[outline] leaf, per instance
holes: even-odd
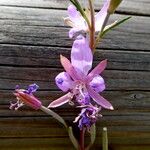
[[[40,106],[42,107],[40,109],[44,112],[50,115],[65,126],[68,132],[69,137],[74,146],[77,150],[79,149],[79,145],[76,139],[73,134],[72,127],[68,127],[66,123],[63,118],[53,111],[49,109],[44,106]]]
[[[44,112],[50,115],[62,124],[67,128],[69,127],[67,125],[63,118],[53,111],[43,106],[42,105],[40,109]]]
[[[93,124],[90,129],[91,140],[91,144],[93,144],[95,140],[96,136],[96,128],[95,124]]]
[[[70,0],[73,5],[77,8],[78,6],[76,2],[74,0]]]
[[[122,1],[123,0],[110,0],[108,11],[110,14],[113,14],[116,9]]]
[[[89,131],[90,135],[90,139],[91,139],[90,143],[86,148],[85,150],[89,150],[92,145],[93,145],[96,138],[96,128],[95,124],[93,124],[90,129]]]
[[[121,20],[117,21],[116,21],[110,25],[106,26],[100,36],[101,37],[103,37],[106,33],[119,25],[123,23],[131,18],[131,16],[130,16],[128,17],[127,17]]]
[[[73,134],[72,127],[69,127],[68,130],[69,137],[74,146],[77,150],[79,149],[79,145],[77,140],[76,139]]]
[[[80,4],[77,0],[70,0],[72,4],[76,7],[78,11],[82,14],[81,10],[82,8]]]

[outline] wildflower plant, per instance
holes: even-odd
[[[102,61],[92,70],[93,56],[96,49],[98,43],[104,36],[107,32],[129,19],[130,17],[115,21],[111,24],[107,25],[108,20],[110,16],[114,13],[116,9],[122,0],[105,0],[104,5],[98,13],[95,13],[94,6],[94,0],[88,0],[88,7],[84,8],[78,0],[69,0],[72,4],[69,6],[67,11],[68,17],[64,18],[65,23],[71,27],[69,31],[69,38],[74,39],[71,51],[70,60],[64,56],[60,54],[60,62],[64,69],[64,71],[58,74],[55,78],[56,85],[65,93],[63,96],[55,100],[51,100],[51,102],[47,107],[43,106],[41,101],[32,94],[38,89],[38,85],[34,84],[29,85],[28,89],[21,89],[17,86],[14,93],[17,99],[17,103],[11,103],[10,108],[16,110],[22,106],[27,105],[36,110],[41,110],[46,113],[52,116],[61,123],[62,123],[67,130],[69,136],[74,146],[78,150],[89,150],[93,144],[95,139],[96,134],[96,130],[95,123],[102,117],[101,110],[106,109],[113,110],[114,108],[110,102],[99,94],[104,91],[106,87],[105,82],[101,74],[105,69],[107,65],[107,61],[106,59]],[[68,104],[75,108],[80,109],[80,113],[75,117],[73,122],[76,123],[80,131],[80,139],[76,139],[71,126],[68,126],[64,119],[59,115],[53,111],[57,107]],[[104,128],[103,137],[103,146],[104,150],[107,150],[107,128]],[[84,141],[84,137],[86,132],[88,132],[91,138],[91,142],[85,146]]]

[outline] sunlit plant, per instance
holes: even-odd
[[[56,85],[66,94],[62,96],[55,100],[51,100],[51,102],[47,107],[43,106],[41,101],[32,94],[39,88],[35,83],[30,85],[29,85],[27,89],[21,89],[17,85],[14,94],[18,100],[15,104],[11,102],[10,109],[17,110],[24,105],[30,106],[32,108],[36,110],[41,110],[46,113],[52,116],[61,123],[62,123],[67,130],[69,136],[74,146],[78,150],[89,150],[93,144],[96,136],[96,129],[95,125],[98,119],[102,118],[101,110],[106,109],[113,110],[114,108],[110,102],[99,94],[105,90],[105,82],[103,78],[100,74],[104,71],[107,65],[107,61],[106,59],[102,61],[92,70],[93,55],[96,50],[97,45],[101,40],[107,32],[129,19],[130,17],[115,21],[108,25],[108,21],[110,16],[114,13],[116,9],[122,0],[105,0],[104,5],[98,13],[95,13],[94,4],[94,0],[87,0],[89,5],[85,8],[78,0],[69,0],[73,4],[69,5],[67,12],[68,17],[64,18],[65,23],[71,27],[69,31],[69,37],[74,40],[71,51],[70,60],[64,56],[60,54],[60,61],[65,71],[58,74],[55,78]],[[57,107],[68,104],[75,108],[80,109],[80,113],[75,117],[73,122],[77,124],[80,132],[80,138],[78,139],[75,138],[72,127],[68,125],[62,117],[53,111]],[[108,150],[107,132],[107,128],[103,128],[103,150]],[[91,140],[89,144],[85,145],[85,132],[89,133]]]

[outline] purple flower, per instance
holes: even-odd
[[[88,26],[85,20],[80,14],[77,10],[75,6],[71,5],[68,8],[68,16],[70,17],[65,18],[65,20],[66,24],[67,24],[73,28],[69,31],[69,37],[72,38],[76,32],[83,31],[87,32],[89,31]],[[101,10],[95,15],[95,31],[101,31],[103,24],[104,21],[107,15],[107,12],[109,5],[110,0],[106,0],[106,1],[103,6]],[[89,14],[87,14],[87,17],[90,18]]]
[[[66,72],[62,72],[56,76],[55,80],[57,85],[61,90],[65,92],[69,91],[67,94],[54,101],[48,106],[49,108],[56,107],[60,106],[68,102],[71,102],[73,97],[75,98],[77,103],[80,105],[89,105],[91,102],[91,98],[99,105],[107,109],[109,109],[113,110],[113,106],[104,98],[97,93],[101,92],[105,89],[105,85],[104,80],[99,74],[105,69],[107,62],[107,60],[104,60],[101,62],[88,74],[89,70],[92,68],[93,56],[87,40],[83,37],[80,37],[74,41],[71,52],[71,63],[66,57],[62,56],[60,57],[60,61]]]
[[[82,109],[80,114],[75,118],[74,122],[79,122],[78,126],[81,130],[84,126],[85,127],[89,129],[92,125],[96,123],[97,119],[100,117],[102,117],[101,113],[100,115],[99,112],[101,109],[101,107],[98,108],[97,106],[89,105],[85,105]]]
[[[15,90],[14,94],[17,98],[17,102],[15,103],[11,103],[10,105],[10,109],[12,109],[16,110],[25,104],[31,107],[36,110],[39,109],[40,109],[41,105],[42,105],[40,101],[31,93],[35,92],[38,88],[39,86],[35,84],[32,84],[28,86],[27,90],[21,89],[19,89],[19,86],[16,86],[16,90]]]

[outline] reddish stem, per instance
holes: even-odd
[[[81,131],[80,129],[80,150],[85,150],[84,145],[84,141],[85,133],[86,129],[83,127]]]
[[[90,47],[93,52],[93,48],[95,43],[95,13],[93,3],[91,0],[89,0],[90,14],[91,20],[90,21],[91,25],[89,29],[90,37]]]

